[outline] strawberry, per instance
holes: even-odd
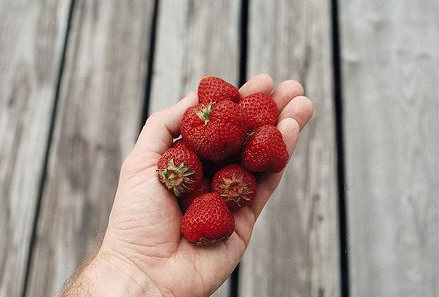
[[[199,157],[214,161],[221,161],[239,151],[245,140],[248,129],[245,113],[239,105],[229,100],[224,100],[217,103],[211,103],[206,106],[202,104],[190,107],[184,113],[181,123],[181,133],[187,147],[195,152]]]
[[[239,104],[244,110],[248,119],[249,123],[248,124],[251,130],[253,130],[264,125],[276,125],[278,118],[278,112],[277,105],[271,97],[264,93],[257,93],[248,96],[242,99]]]
[[[279,172],[286,166],[289,157],[287,149],[280,132],[275,126],[266,125],[257,129],[246,144],[242,152],[242,164],[247,170],[255,172]]]
[[[203,172],[202,165],[195,153],[183,147],[175,147],[167,150],[158,161],[157,166],[157,171],[159,179],[168,189],[173,191],[176,196],[179,197],[184,193],[188,193],[198,188],[201,184],[203,177]]]
[[[214,176],[212,182],[212,191],[218,193],[223,198],[230,210],[235,210],[245,206],[248,206],[255,197],[257,189],[256,179],[253,174],[252,174],[239,165],[235,164],[231,164],[218,171]]]
[[[186,211],[195,198],[201,195],[201,194],[208,193],[210,190],[210,182],[208,179],[204,178],[200,187],[189,193],[185,194],[184,193],[180,199],[178,199],[178,200],[180,207],[183,213]]]
[[[188,241],[197,245],[198,246],[205,246],[226,240],[233,232],[235,227],[235,222],[233,216],[223,200],[217,193],[206,193],[196,198],[187,210],[182,219],[181,226],[181,231],[183,235]]]
[[[207,105],[212,102],[219,102],[228,99],[238,103],[240,99],[238,89],[229,83],[217,77],[212,76],[208,76],[201,79],[198,87],[198,91],[199,103]]]

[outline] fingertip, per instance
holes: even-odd
[[[304,95],[304,89],[302,85],[298,82],[294,80],[287,80],[280,83],[275,90],[272,95],[273,100],[276,102],[278,109],[279,112],[281,112],[293,98]]]
[[[307,106],[305,110],[307,111],[307,114],[309,118],[313,118],[312,117],[314,113],[314,105],[311,99],[307,97],[303,96],[302,96],[305,101]]]
[[[254,76],[242,86],[239,90],[241,97],[245,97],[251,94],[258,93],[263,93],[270,94],[272,90],[274,85],[273,80],[268,74],[263,73]]]
[[[271,86],[271,90],[273,88],[274,84],[273,78],[269,75],[265,73],[261,73],[256,75],[255,74],[254,78],[261,81],[262,82],[267,86]]]
[[[279,116],[280,119],[289,118],[294,118],[298,123],[301,130],[305,126],[310,119],[311,119],[314,112],[314,106],[312,102],[308,97],[304,96],[298,96],[288,103],[282,111]]]
[[[183,104],[192,106],[198,103],[198,97],[196,93],[192,91],[188,93],[187,92],[186,96],[179,101],[178,104]]]
[[[282,134],[282,135],[290,157],[291,157],[292,154],[296,146],[298,137],[300,132],[300,127],[298,123],[295,119],[291,118],[286,118],[282,120],[278,123],[277,127]]]
[[[192,97],[195,93],[192,91],[188,92],[184,97],[183,99],[182,97],[182,100],[186,100],[188,97]]]
[[[133,150],[137,152],[152,152],[162,154],[166,151],[172,143],[172,139],[179,136],[180,130],[180,122],[188,108],[197,104],[198,100],[197,95],[193,92],[191,92],[174,105],[168,107],[160,111],[158,111],[149,116],[138,138],[138,140]]]
[[[299,95],[304,95],[305,92],[302,84],[295,80],[289,79],[291,80],[286,80],[282,82],[279,86],[281,86],[285,88],[286,89],[294,89],[296,93],[301,94]]]
[[[297,98],[300,103],[301,103],[298,112],[298,114],[302,115],[302,119],[299,123],[301,129],[303,128],[312,117],[314,113],[314,106],[312,102],[309,98],[304,96],[299,96],[301,97]]]

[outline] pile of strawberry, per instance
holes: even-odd
[[[225,240],[233,233],[235,226],[234,218],[231,212],[250,205],[257,193],[257,181],[253,173],[258,172],[279,172],[284,168],[288,160],[288,153],[280,131],[276,127],[278,119],[278,110],[276,104],[270,96],[263,93],[257,93],[241,98],[237,88],[217,77],[205,77],[200,82],[198,88],[199,104],[186,109],[180,125],[181,139],[174,142],[173,146],[164,153],[157,165],[158,178],[168,189],[174,193],[184,214],[181,225],[181,232],[188,241],[200,247]]]

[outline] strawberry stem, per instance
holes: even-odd
[[[197,116],[204,122],[206,126],[209,121],[210,121],[210,115],[215,105],[215,102],[212,102],[207,105],[207,108],[204,104],[200,106],[201,110],[196,112]]]

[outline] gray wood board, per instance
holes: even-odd
[[[240,1],[190,0],[179,1],[161,0],[160,3],[156,50],[154,65],[152,91],[149,109],[151,113],[165,108],[181,99],[189,91],[196,91],[200,78],[207,75],[215,75],[237,85],[239,74],[239,17]]]
[[[278,83],[286,79],[296,79],[304,85],[307,95],[312,99],[315,106],[315,113],[313,119],[301,133],[296,151],[281,183],[257,221],[249,247],[242,262],[240,274],[240,296],[340,296],[339,277],[339,253],[336,172],[336,157],[332,83],[330,1],[318,1],[280,0],[274,1],[250,0],[249,49],[248,71],[250,76],[260,72],[270,73]]]
[[[439,267],[435,259],[439,259],[439,196],[437,188],[439,177],[439,121],[439,88],[439,33],[438,2],[405,0],[385,2],[378,1],[342,0],[340,7],[341,16],[342,44],[343,86],[345,116],[346,164],[351,282],[352,296],[383,296],[387,297],[418,296],[428,297],[439,296]]]
[[[68,17],[69,0],[16,0],[12,1],[0,0],[0,153],[0,296],[21,296],[26,270],[30,240],[32,232],[37,201],[39,193],[40,179],[42,174],[54,100]]]
[[[240,1],[188,0],[181,1],[161,0],[160,2],[156,48],[155,53],[151,96],[149,108],[150,113],[160,110],[174,104],[189,91],[197,91],[198,80],[205,75],[215,75],[237,85],[239,74],[239,17]],[[211,296],[220,297],[229,295],[229,280]]]
[[[114,196],[121,164],[131,148],[138,132],[143,103],[150,30],[153,13],[153,1],[145,0],[115,1],[103,0],[90,1],[78,0],[75,3],[67,51],[66,62],[62,82],[48,169],[37,232],[36,244],[31,269],[28,296],[53,296],[58,293],[64,281],[83,260],[84,256],[89,254],[95,249],[97,236],[104,232]]]

